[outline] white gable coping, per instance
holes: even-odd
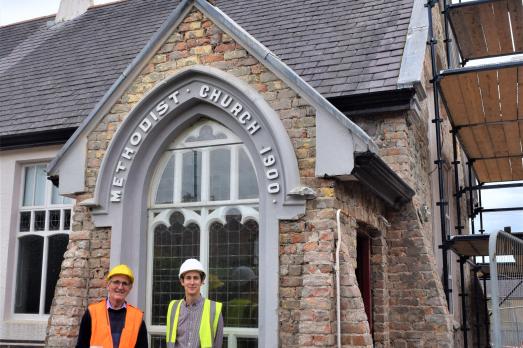
[[[114,83],[111,87],[49,165],[47,173],[51,176],[57,176],[71,168],[75,168],[78,172],[85,168],[85,138],[129,86],[147,63],[180,23],[194,5],[226,33],[234,39],[311,105],[317,110],[317,127],[322,129],[317,131],[317,158],[323,159],[316,162],[316,176],[323,176],[350,175],[354,166],[353,152],[378,152],[378,147],[373,141],[361,128],[351,121],[267,48],[248,33],[222,11],[205,0],[182,0],[142,50]],[[84,177],[76,175],[62,183],[59,190],[61,194],[72,194],[84,191]],[[339,154],[349,152],[340,160]]]
[[[423,1],[414,1],[414,3],[408,29],[406,42],[403,53],[397,85],[399,89],[404,88],[415,88],[417,93],[423,98],[426,96],[421,84],[425,56],[427,48],[428,30],[428,14]]]

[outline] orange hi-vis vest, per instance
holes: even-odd
[[[102,346],[105,348],[113,348],[113,343],[111,333],[110,323],[107,309],[106,300],[102,301],[88,306],[91,318],[91,333],[90,346]],[[126,348],[135,347],[143,318],[143,313],[138,309],[128,304],[126,306],[126,314],[124,326],[120,338],[119,347]]]

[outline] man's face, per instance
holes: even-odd
[[[121,306],[132,288],[132,285],[130,281],[129,277],[122,275],[114,275],[109,281],[107,286],[108,294],[109,299],[112,305]]]
[[[196,271],[189,271],[184,273],[180,281],[183,288],[184,286],[186,296],[196,296],[200,294],[200,289],[203,283],[200,272]]]

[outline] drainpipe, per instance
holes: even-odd
[[[337,347],[341,348],[341,314],[340,283],[340,259],[341,237],[341,224],[340,219],[341,209],[338,209],[336,213],[337,229],[338,238],[337,242],[336,251],[336,262],[335,266],[336,280],[336,307],[337,329]]]

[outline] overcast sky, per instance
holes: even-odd
[[[518,188],[483,190],[482,193],[482,204],[485,209],[509,207],[523,207],[523,187]],[[523,232],[523,211],[516,211],[512,212],[483,213],[483,219],[485,231],[488,233],[501,229],[506,226],[511,226],[513,232]],[[476,219],[476,233],[479,229],[479,219]]]
[[[0,25],[5,25],[25,20],[49,15],[57,13],[59,6],[60,0],[0,0]],[[118,0],[94,0],[95,5],[116,1]]]
[[[56,13],[59,6],[60,0],[0,0],[0,25],[4,25]],[[486,208],[510,207],[523,206],[523,188],[517,188],[515,189],[491,190],[484,190],[482,195],[483,205]],[[494,230],[501,229],[505,226],[512,226],[512,231],[523,231],[523,212],[517,212],[491,213],[484,214],[484,227],[487,232],[491,232]],[[94,5],[117,1],[118,0],[95,0]],[[476,224],[478,230],[479,228],[479,219]]]

